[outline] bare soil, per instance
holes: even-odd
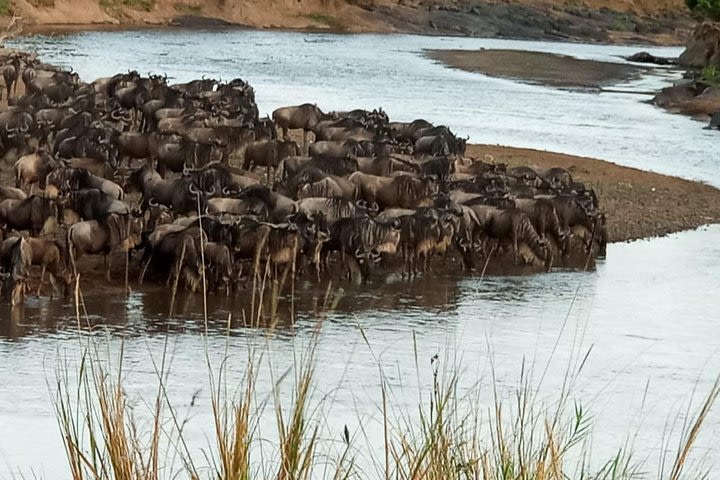
[[[617,242],[653,237],[696,228],[707,224],[720,223],[720,190],[700,182],[696,182],[622,166],[602,160],[528,149],[487,145],[469,145],[467,155],[471,157],[505,163],[509,166],[528,166],[540,170],[556,167],[565,168],[572,173],[574,179],[594,188],[599,198],[600,207],[606,214],[610,241]]]
[[[508,78],[525,82],[560,87],[596,88],[629,80],[637,77],[647,69],[635,65],[577,59],[573,57],[542,52],[511,50],[428,50],[425,55],[450,67],[494,77]]]
[[[341,32],[405,32],[427,34],[601,42],[670,44],[683,43],[693,24],[682,0],[375,0],[12,0],[7,19],[14,15],[23,17],[26,32],[66,32],[70,30],[137,28],[168,26],[215,28],[238,26],[271,29],[290,29]]]

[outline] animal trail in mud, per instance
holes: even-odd
[[[33,55],[17,52],[5,57],[8,107],[0,116],[0,151],[5,167],[0,186],[1,261],[2,290],[7,299],[27,291],[61,294],[78,274],[92,276],[98,267],[87,258],[104,255],[103,277],[118,279],[122,273],[112,268],[129,268],[134,281],[164,282],[197,291],[206,279],[209,290],[228,293],[251,285],[261,276],[323,278],[339,277],[356,281],[380,281],[387,275],[417,276],[431,271],[536,272],[557,267],[587,268],[606,251],[605,219],[593,190],[574,180],[568,171],[556,167],[543,172],[465,157],[466,140],[425,120],[392,123],[383,109],[326,113],[313,103],[279,108],[268,118],[260,118],[253,88],[239,78],[226,83],[206,78],[172,86],[164,76],[127,72],[85,83],[76,74],[38,61]]]

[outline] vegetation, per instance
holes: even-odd
[[[331,30],[336,31],[344,31],[346,28],[344,24],[334,16],[325,14],[316,13],[312,14],[304,15],[304,17],[317,23],[323,24],[328,26]]]
[[[7,16],[11,11],[11,1],[9,0],[0,0],[0,16]]]
[[[34,7],[45,8],[50,8],[55,6],[55,0],[28,0],[30,4],[34,6]]]
[[[720,86],[720,67],[712,65],[711,66],[707,66],[702,69],[700,77],[700,80],[705,83],[714,86]]]
[[[151,11],[155,4],[155,0],[100,0],[100,6],[106,9],[114,10],[118,10],[122,7],[127,7],[138,10]]]
[[[686,0],[686,3],[689,9],[705,17],[715,20],[720,20],[720,0]]]
[[[191,15],[196,15],[200,14],[202,10],[202,6],[198,5],[192,5],[185,3],[175,3],[173,6],[175,10],[182,14]]]
[[[247,358],[240,363],[244,374],[239,387],[229,381],[228,369],[233,359],[226,350],[216,369],[206,345],[205,360],[207,365],[213,432],[207,448],[199,456],[187,445],[184,430],[188,418],[181,417],[165,391],[170,362],[166,347],[152,365],[157,379],[154,398],[139,403],[126,392],[122,343],[115,354],[94,339],[98,335],[79,333],[82,354],[76,368],[69,361],[60,365],[52,388],[58,421],[67,457],[69,474],[73,480],[189,478],[243,479],[268,478],[283,480],[330,478],[334,480],[376,478],[403,480],[542,480],[616,480],[642,478],[647,466],[635,462],[629,447],[620,444],[616,454],[603,463],[589,463],[592,420],[584,406],[569,394],[589,354],[577,352],[568,365],[580,365],[575,372],[569,369],[558,398],[549,402],[540,398],[527,370],[523,370],[510,402],[504,401],[497,382],[464,390],[460,386],[460,366],[433,356],[430,360],[431,390],[422,393],[414,411],[393,408],[396,393],[390,387],[380,363],[363,333],[371,361],[378,365],[378,421],[383,440],[370,439],[366,432],[367,421],[361,422],[361,433],[351,434],[346,425],[341,435],[325,435],[321,427],[330,421],[322,415],[327,398],[314,396],[316,353],[325,318],[321,312],[307,344],[297,347],[289,370],[279,373],[273,366],[270,347],[249,346]],[[686,424],[675,458],[664,458],[659,478],[671,480],[706,478],[704,472],[685,471],[699,430],[720,393],[719,380],[705,399],[694,420]],[[270,395],[259,393],[257,378],[263,372],[273,380]],[[267,407],[277,432],[275,442],[263,435],[259,427],[268,425]],[[495,401],[485,406],[478,400],[481,387],[491,389]],[[418,382],[423,374],[419,365],[426,362],[415,350]],[[81,295],[76,287],[78,325],[82,325],[80,318]],[[148,411],[139,413],[138,405],[144,404]],[[327,299],[326,309],[336,303]],[[380,450],[379,458],[371,454]]]

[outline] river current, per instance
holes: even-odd
[[[416,408],[418,390],[426,390],[432,382],[429,359],[437,353],[442,362],[461,364],[463,388],[480,382],[480,403],[492,398],[491,373],[502,394],[510,396],[524,361],[531,366],[542,398],[557,398],[568,368],[591,351],[572,391],[594,415],[593,456],[607,458],[629,438],[641,460],[650,458],[649,468],[656,468],[668,435],[674,442],[685,420],[689,401],[696,405],[720,371],[720,225],[668,237],[609,246],[607,257],[592,273],[560,272],[533,276],[492,278],[445,276],[371,283],[368,287],[343,285],[338,306],[326,319],[318,350],[317,392],[329,397],[324,428],[337,437],[345,424],[356,435],[362,425],[373,445],[382,440],[378,362],[394,390],[393,403],[398,410]],[[262,114],[279,106],[313,101],[326,110],[383,107],[394,120],[425,118],[469,137],[471,142],[506,144],[601,158],[630,166],[720,184],[716,155],[718,136],[688,118],[667,113],[644,102],[643,95],[562,90],[508,81],[446,68],[423,57],[423,48],[503,48],[548,51],[589,59],[615,61],[640,49],[633,47],[394,35],[334,35],[238,30],[214,32],[178,31],[105,32],[16,38],[10,45],[37,51],[43,61],[71,66],[87,80],[128,70],[163,73],[176,82],[207,75],[228,80],[238,76],[253,84]],[[279,370],[292,362],[292,350],[310,339],[316,304],[321,303],[328,285],[299,284],[296,326],[281,325],[278,333],[267,339],[264,331],[243,326],[237,315],[248,299],[209,297],[210,321],[206,338],[201,297],[180,296],[177,316],[168,319],[168,291],[154,287],[132,293],[128,299],[94,295],[84,299],[93,325],[109,325],[113,349],[124,336],[127,386],[130,397],[152,399],[156,377],[149,359],[159,356],[166,341],[173,361],[168,382],[171,399],[192,414],[186,432],[193,450],[207,447],[211,431],[205,350],[214,361],[228,348],[232,382],[241,377],[248,345],[260,342],[269,347]],[[77,357],[79,350],[73,308],[60,302],[30,298],[23,321],[0,320],[0,432],[0,478],[33,473],[42,478],[67,478],[64,454],[50,397],[56,368],[62,359]],[[719,462],[720,412],[708,417],[695,458]],[[639,92],[660,88],[680,76],[674,71],[658,69],[620,87]],[[678,55],[679,49],[647,47],[655,55]],[[269,375],[259,379],[261,392],[271,389]],[[236,315],[226,336],[227,318]]]

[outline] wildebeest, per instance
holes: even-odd
[[[358,187],[360,196],[365,199],[368,204],[377,203],[380,209],[397,207],[402,208],[415,208],[424,200],[437,191],[437,186],[434,180],[428,177],[420,179],[405,175],[401,175],[393,178],[375,176],[359,172],[350,175],[350,180]]]
[[[370,272],[370,265],[380,260],[383,254],[394,255],[397,251],[400,240],[400,231],[398,222],[382,223],[362,214],[361,216],[343,218],[330,225],[330,240],[325,248],[328,255],[335,251],[339,251],[341,255],[341,264],[348,269],[348,275],[352,276],[353,271],[359,272],[363,283],[368,280]]]
[[[133,219],[129,221],[116,215],[112,215],[104,221],[89,220],[76,223],[68,228],[66,235],[66,241],[68,252],[67,261],[73,270],[73,274],[77,277],[77,261],[82,255],[91,254],[103,254],[105,262],[105,277],[109,282],[111,274],[111,254],[117,249],[126,252],[140,242],[140,238],[142,227],[139,219]]]
[[[282,130],[283,137],[287,140],[290,129],[303,129],[303,145],[307,145],[307,133],[313,130],[318,123],[328,117],[315,104],[303,104],[302,105],[279,108],[272,112],[272,118],[278,128]]]
[[[47,231],[53,228],[52,221],[57,222],[59,214],[57,204],[53,199],[37,196],[31,196],[22,200],[7,199],[0,202],[0,221],[6,228],[21,231],[26,230],[30,232],[31,236],[36,236],[42,231]]]
[[[263,139],[251,143],[246,147],[243,168],[250,171],[254,166],[263,166],[267,167],[268,178],[271,178],[271,171],[278,168],[281,161],[288,157],[300,155],[300,151],[299,147],[295,142],[288,140],[277,140]]]

